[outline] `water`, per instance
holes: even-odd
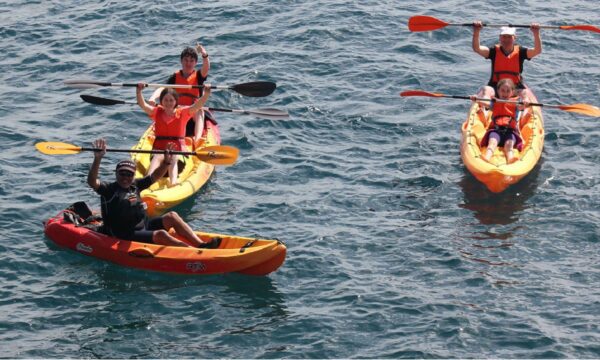
[[[411,15],[428,14],[453,23],[474,21],[559,24],[598,23],[596,1],[552,2],[507,1],[504,5],[455,1],[349,2],[332,0],[316,2],[278,1],[159,2],[21,1],[0,3],[0,118],[0,202],[0,255],[0,343],[3,357],[152,358],[392,358],[407,357],[600,358],[599,183],[597,165],[600,159],[597,119],[554,110],[546,110],[546,144],[541,162],[531,175],[499,196],[489,193],[462,167],[458,149],[459,129],[470,104],[460,100],[398,97],[400,90],[417,89],[460,95],[472,94],[489,76],[489,64],[470,50],[471,29],[456,26],[428,33],[409,33],[405,24]],[[130,147],[150,121],[134,106],[95,107],[79,100],[82,93],[134,101],[134,90],[126,87],[81,91],[64,87],[62,81],[79,77],[118,82],[162,82],[179,66],[178,52],[199,40],[211,56],[210,81],[218,85],[260,80],[277,81],[278,89],[268,98],[247,98],[228,92],[214,93],[208,105],[232,108],[272,107],[289,110],[292,119],[279,121],[219,113],[223,144],[239,147],[242,156],[234,167],[221,167],[204,190],[176,209],[193,227],[216,232],[284,239],[288,247],[288,260],[275,274],[260,278],[232,274],[194,278],[149,273],[123,268],[54,247],[43,235],[41,222],[78,199],[98,206],[98,198],[84,183],[92,155],[50,156],[37,153],[32,145],[40,141],[63,141],[85,146],[103,135],[112,147]],[[544,53],[526,64],[525,77],[542,102],[600,104],[600,36],[587,31],[542,31]],[[107,154],[100,176],[107,179],[119,155]],[[491,45],[498,30],[485,28],[481,42]],[[517,31],[524,46],[533,46],[529,30]]]

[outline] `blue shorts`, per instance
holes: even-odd
[[[499,147],[503,147],[506,142],[510,140],[514,141],[513,142],[513,145],[516,144],[517,139],[513,132],[512,131],[504,132],[504,133],[493,130],[489,133],[488,137],[488,141],[489,143],[489,139],[495,139],[497,142]]]

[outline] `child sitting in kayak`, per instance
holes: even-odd
[[[490,102],[492,119],[489,124],[486,132],[481,142],[481,146],[488,146],[481,158],[489,163],[497,146],[503,146],[504,153],[508,164],[515,163],[518,159],[513,153],[513,148],[517,148],[521,152],[523,145],[523,140],[520,134],[518,121],[524,108],[528,106],[529,102],[527,98],[519,98],[516,94],[516,87],[514,83],[511,79],[503,79],[498,82],[497,90],[499,97],[494,97]],[[476,101],[476,96],[471,96],[472,101]],[[516,103],[521,101],[524,105],[520,106]]]
[[[170,88],[163,89],[160,95],[160,105],[154,106],[147,103],[142,95],[142,89],[147,85],[144,83],[139,83],[136,90],[137,103],[154,122],[155,142],[154,140],[153,149],[160,150],[165,150],[168,144],[173,143],[175,146],[174,151],[182,151],[185,147],[185,136],[186,124],[189,118],[202,109],[210,94],[210,85],[204,85],[204,89],[203,96],[191,106],[178,106],[178,94],[174,89]],[[175,156],[175,160],[168,166],[170,185],[177,185],[178,169],[177,161],[179,156]],[[164,155],[160,154],[156,154],[152,159],[147,173],[151,174],[159,165],[163,161]]]

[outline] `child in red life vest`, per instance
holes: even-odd
[[[523,140],[520,134],[518,122],[521,110],[528,106],[529,102],[527,98],[519,98],[516,94],[516,87],[514,83],[511,79],[503,79],[498,82],[497,90],[499,97],[493,98],[491,102],[492,120],[489,124],[486,132],[481,142],[481,146],[488,146],[481,158],[489,163],[497,146],[503,146],[504,153],[508,164],[515,163],[518,159],[513,153],[513,148],[517,148],[521,152],[523,145]],[[518,103],[520,100],[523,104],[522,108]],[[498,101],[500,100],[505,100],[509,102]]]
[[[160,105],[154,106],[147,104],[142,95],[142,89],[147,85],[144,83],[139,83],[136,90],[137,103],[154,122],[155,140],[153,145],[153,149],[160,150],[166,150],[167,144],[172,143],[175,145],[174,151],[180,151],[184,149],[186,124],[189,118],[202,109],[207,100],[210,95],[210,84],[205,85],[203,96],[195,103],[191,106],[178,106],[178,94],[173,88],[164,88],[160,95]],[[172,186],[177,184],[178,171],[177,164],[178,157],[177,155],[169,165],[169,175],[170,185]],[[152,173],[160,164],[164,158],[164,154],[155,154],[151,162],[147,173]]]

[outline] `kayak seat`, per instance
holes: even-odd
[[[218,237],[215,237],[210,240],[210,241],[198,246],[199,248],[214,249],[219,248],[220,244],[221,244],[222,238]]]
[[[88,228],[94,231],[98,231],[103,224],[101,215],[93,213],[89,207],[84,201],[74,203],[65,209],[63,213],[63,217],[65,221],[73,224],[77,227],[83,227]]]

